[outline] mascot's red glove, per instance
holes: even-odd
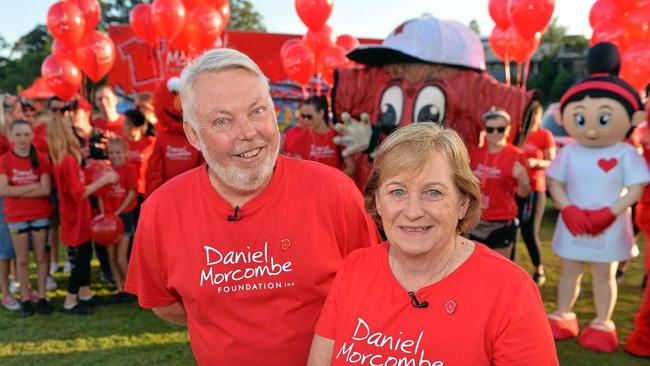
[[[566,207],[561,211],[561,215],[564,222],[569,231],[575,236],[587,234],[592,232],[593,228],[593,223],[589,219],[586,212],[574,205],[571,205]]]
[[[588,233],[594,236],[598,235],[608,228],[615,220],[616,216],[614,215],[609,207],[605,207],[595,210],[583,210],[586,212],[588,220],[591,222],[592,228]]]

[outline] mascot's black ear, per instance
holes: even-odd
[[[620,52],[614,44],[607,42],[602,42],[595,45],[589,50],[587,58],[587,67],[590,74],[598,74],[602,73],[612,75],[618,75],[620,70],[621,62]]]

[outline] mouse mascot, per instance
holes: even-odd
[[[335,119],[343,122],[335,126],[342,136],[336,137],[336,142],[346,146],[342,153],[346,157],[361,150],[371,154],[382,139],[397,128],[415,122],[433,122],[453,128],[461,135],[468,146],[477,146],[482,128],[481,115],[494,106],[507,110],[512,117],[511,141],[518,141],[523,135],[522,121],[535,93],[501,83],[485,71],[485,57],[482,43],[477,35],[469,28],[456,21],[445,21],[426,15],[403,23],[391,32],[380,46],[362,46],[349,52],[348,58],[366,67],[337,70],[332,95]],[[355,180],[365,186],[365,176],[357,176]]]
[[[188,142],[183,129],[182,108],[178,92],[180,80],[174,75],[159,82],[154,93],[154,103],[155,113],[158,120],[154,149],[150,158],[146,174],[146,197],[157,188],[175,176],[202,164],[203,160],[201,154]]]
[[[571,338],[581,334],[577,342],[584,348],[604,352],[612,352],[619,346],[615,326],[611,318],[617,295],[615,272],[619,261],[628,259],[633,255],[634,239],[629,207],[641,197],[643,187],[650,179],[646,163],[633,146],[624,142],[634,129],[644,118],[643,108],[639,95],[635,89],[618,77],[621,59],[617,48],[612,43],[598,43],[590,49],[587,62],[590,77],[572,86],[561,98],[559,122],[575,141],[561,149],[557,157],[547,169],[550,190],[557,207],[561,210],[552,242],[553,249],[561,259],[562,269],[558,285],[557,310],[548,316],[555,340]],[[579,293],[580,283],[585,264],[591,268],[596,317],[580,334],[577,317],[572,309]]]

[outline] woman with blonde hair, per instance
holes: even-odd
[[[67,118],[56,115],[48,123],[47,130],[50,154],[53,162],[53,175],[58,189],[60,218],[61,222],[61,240],[68,248],[68,253],[73,265],[68,286],[68,292],[63,305],[63,312],[72,315],[87,315],[88,311],[83,305],[93,305],[97,302],[93,297],[90,288],[90,262],[92,255],[91,236],[89,227],[92,217],[90,202],[88,197],[104,185],[115,183],[119,177],[115,172],[109,172],[86,186],[84,174],[81,168],[82,158],[81,148],[77,139],[72,132],[71,123]]]
[[[383,225],[387,241],[378,246],[356,250],[346,257],[336,277],[317,324],[308,364],[312,366],[323,365],[343,365],[368,360],[370,364],[491,365],[558,365],[555,347],[537,286],[523,269],[479,243],[464,238],[461,234],[470,230],[480,219],[480,185],[470,168],[467,150],[457,132],[429,123],[415,123],[397,130],[380,145],[365,192],[367,212]]]

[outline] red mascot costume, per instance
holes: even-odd
[[[635,318],[634,330],[629,336],[625,345],[625,351],[636,356],[646,357],[650,357],[650,286],[646,284],[644,294],[640,309]],[[636,208],[636,222],[645,237],[646,244],[645,261],[645,267],[646,273],[650,273],[650,246],[648,243],[650,239],[650,185],[645,185],[642,196]],[[640,140],[646,162],[650,168],[650,101],[646,106],[646,125],[639,129]]]
[[[153,152],[150,158],[146,175],[146,196],[150,195],[154,190],[175,176],[202,164],[203,160],[201,154],[188,142],[183,129],[182,107],[178,93],[179,83],[179,78],[174,76],[165,79],[158,83],[154,95],[154,104],[156,116],[158,120],[157,129],[157,137]]]
[[[392,31],[380,46],[362,46],[350,52],[347,58],[367,66],[363,68],[337,70],[333,92],[333,107],[335,117],[344,122],[336,127],[343,134],[335,142],[348,146],[343,152],[344,157],[362,150],[371,153],[381,140],[395,129],[413,122],[433,122],[453,128],[461,135],[468,146],[478,146],[482,126],[481,115],[494,106],[507,110],[513,118],[511,139],[519,142],[525,131],[523,120],[534,93],[520,88],[508,86],[498,81],[485,71],[485,57],[481,41],[472,30],[456,21],[441,21],[429,15],[404,22]],[[356,177],[363,181],[366,177]]]

